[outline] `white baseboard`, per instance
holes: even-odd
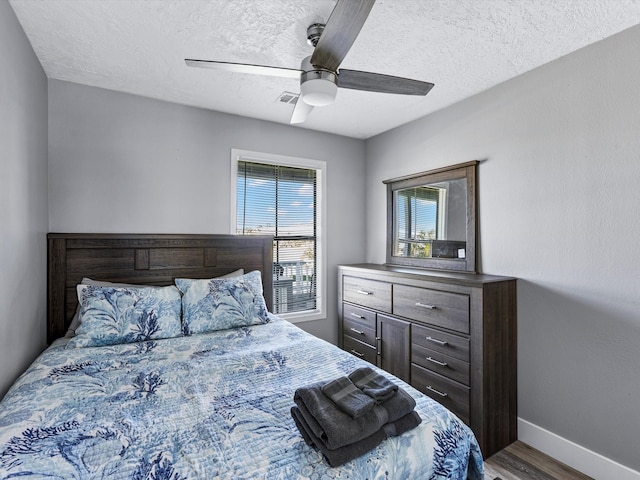
[[[633,470],[588,449],[555,434],[547,430],[518,417],[518,439],[536,449],[585,474],[597,480],[640,480],[640,472]]]

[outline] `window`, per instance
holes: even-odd
[[[291,320],[317,319],[324,316],[324,278],[322,224],[322,198],[325,166],[324,162],[236,150],[232,150],[232,173],[236,180],[232,195],[232,231],[240,235],[274,235],[273,299],[274,313]]]
[[[395,238],[397,239],[395,255],[424,258],[432,256],[431,248],[433,239],[444,239],[445,221],[442,214],[446,195],[446,188],[421,186],[413,188],[395,191],[395,202],[397,206],[397,211],[395,227]]]

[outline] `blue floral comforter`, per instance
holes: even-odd
[[[478,445],[470,430],[439,404],[400,381],[400,385],[415,397],[423,424],[399,437],[387,439],[375,450],[337,469],[328,466],[319,452],[305,444],[290,415],[295,389],[308,383],[336,378],[367,364],[285,321],[273,318],[268,324],[133,344],[68,349],[62,344],[53,345],[22,375],[0,403],[0,478],[73,479],[287,479],[483,479],[483,463]]]

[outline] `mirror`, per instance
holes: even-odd
[[[383,181],[387,186],[387,264],[400,265],[438,269],[476,272],[476,169],[478,161],[466,163],[399,178]]]

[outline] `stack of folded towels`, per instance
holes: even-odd
[[[323,454],[331,467],[336,467],[362,455],[378,446],[386,438],[399,435],[421,424],[421,417],[414,411],[415,401],[410,395],[386,378],[367,366],[354,371],[348,377],[344,376],[331,381],[318,383],[297,389],[294,398],[296,406],[292,406],[291,412],[297,427],[308,445],[315,445]]]

